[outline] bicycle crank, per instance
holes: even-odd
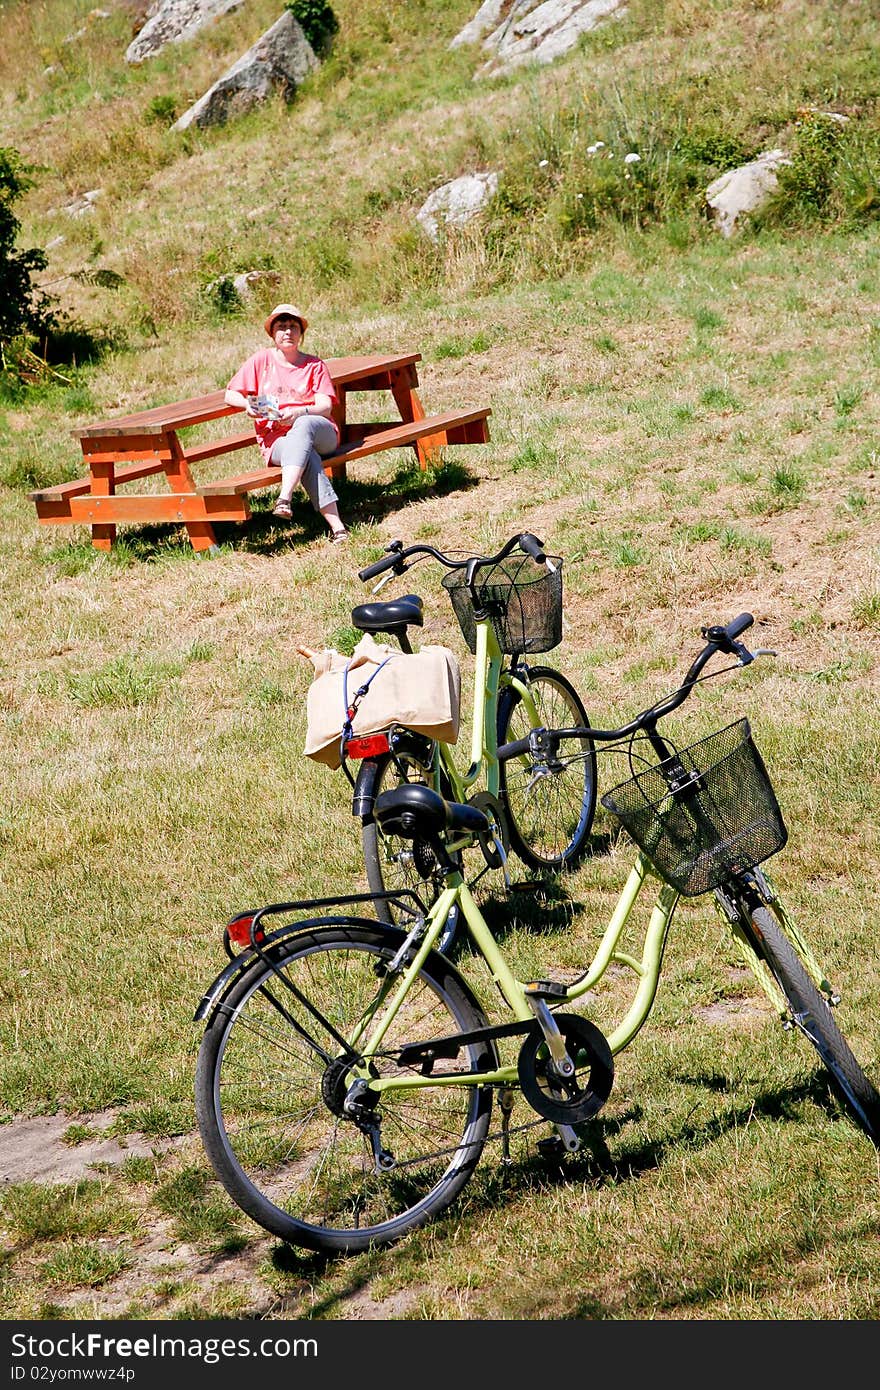
[[[614,1076],[613,1058],[606,1038],[596,1026],[578,1014],[554,1013],[553,1019],[565,1043],[565,1050],[574,1065],[571,1074],[565,1075],[557,1068],[540,1025],[536,1023],[523,1042],[518,1059],[518,1075],[523,1096],[539,1115],[557,1124],[570,1126],[587,1121],[601,1109],[611,1092]]]

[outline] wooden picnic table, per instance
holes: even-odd
[[[111,549],[119,523],[183,523],[196,551],[216,547],[213,522],[244,521],[251,516],[247,493],[279,483],[280,468],[263,466],[246,473],[197,485],[192,467],[203,461],[256,444],[253,428],[189,446],[180,441],[179,431],[219,418],[244,413],[226,403],[223,390],[96,423],[76,432],[89,471],[87,477],[30,492],[40,522],[50,524],[85,524],[91,527],[92,544],[99,549]],[[418,352],[326,359],[340,400],[333,410],[342,438],[337,450],[323,459],[326,474],[334,478],[345,477],[348,462],[385,450],[412,446],[423,469],[438,461],[440,449],[447,444],[488,443],[488,407],[465,409],[427,416],[418,393]],[[400,415],[395,421],[360,423],[348,420],[348,395],[368,391],[389,391]],[[116,491],[119,485],[164,472],[170,491],[146,494]]]

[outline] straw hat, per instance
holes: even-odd
[[[265,321],[264,327],[267,334],[271,337],[273,336],[272,330],[275,319],[280,316],[285,315],[295,318],[301,323],[303,335],[308,327],[308,320],[297,306],[287,303],[283,303],[275,306]]]

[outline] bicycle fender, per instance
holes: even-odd
[[[352,814],[364,820],[371,817],[376,794],[376,784],[379,772],[379,759],[371,758],[362,761],[355,784],[352,802]]]
[[[393,947],[398,948],[406,938],[406,932],[389,924],[380,924],[374,919],[348,917],[316,918],[282,927],[268,937],[259,952],[252,950],[244,951],[218,974],[205,992],[193,1016],[193,1022],[205,1021],[208,1026],[238,980],[262,955],[271,957],[274,948],[295,936],[320,928],[353,925],[381,931]],[[438,973],[441,969],[453,976],[477,1014],[484,1015],[484,1010],[471,985],[455,965],[444,955],[434,950],[429,957]],[[500,1065],[495,1042],[489,1039],[485,1045],[491,1049],[493,1067]]]
[[[379,758],[367,758],[362,761],[355,783],[352,802],[352,814],[364,821],[371,819],[376,795],[376,783],[383,760]],[[407,731],[395,732],[392,752],[408,753],[412,755],[430,761],[431,742],[423,736]]]
[[[348,917],[315,918],[300,922],[289,923],[267,936],[259,951],[252,949],[243,950],[216,976],[205,992],[193,1016],[194,1023],[203,1020],[209,1022],[240,976],[261,956],[271,956],[274,948],[291,937],[319,927],[354,924],[372,928],[376,928],[376,920]]]

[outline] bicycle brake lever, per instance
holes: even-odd
[[[371,594],[376,595],[395,575],[395,570],[390,570],[383,576],[379,580],[371,590]]]
[[[778,652],[773,649],[756,649],[751,653],[752,659],[764,656],[778,657]]]
[[[754,659],[755,654],[742,644],[734,641],[732,645],[733,654],[737,656],[740,665],[745,666],[751,663]]]

